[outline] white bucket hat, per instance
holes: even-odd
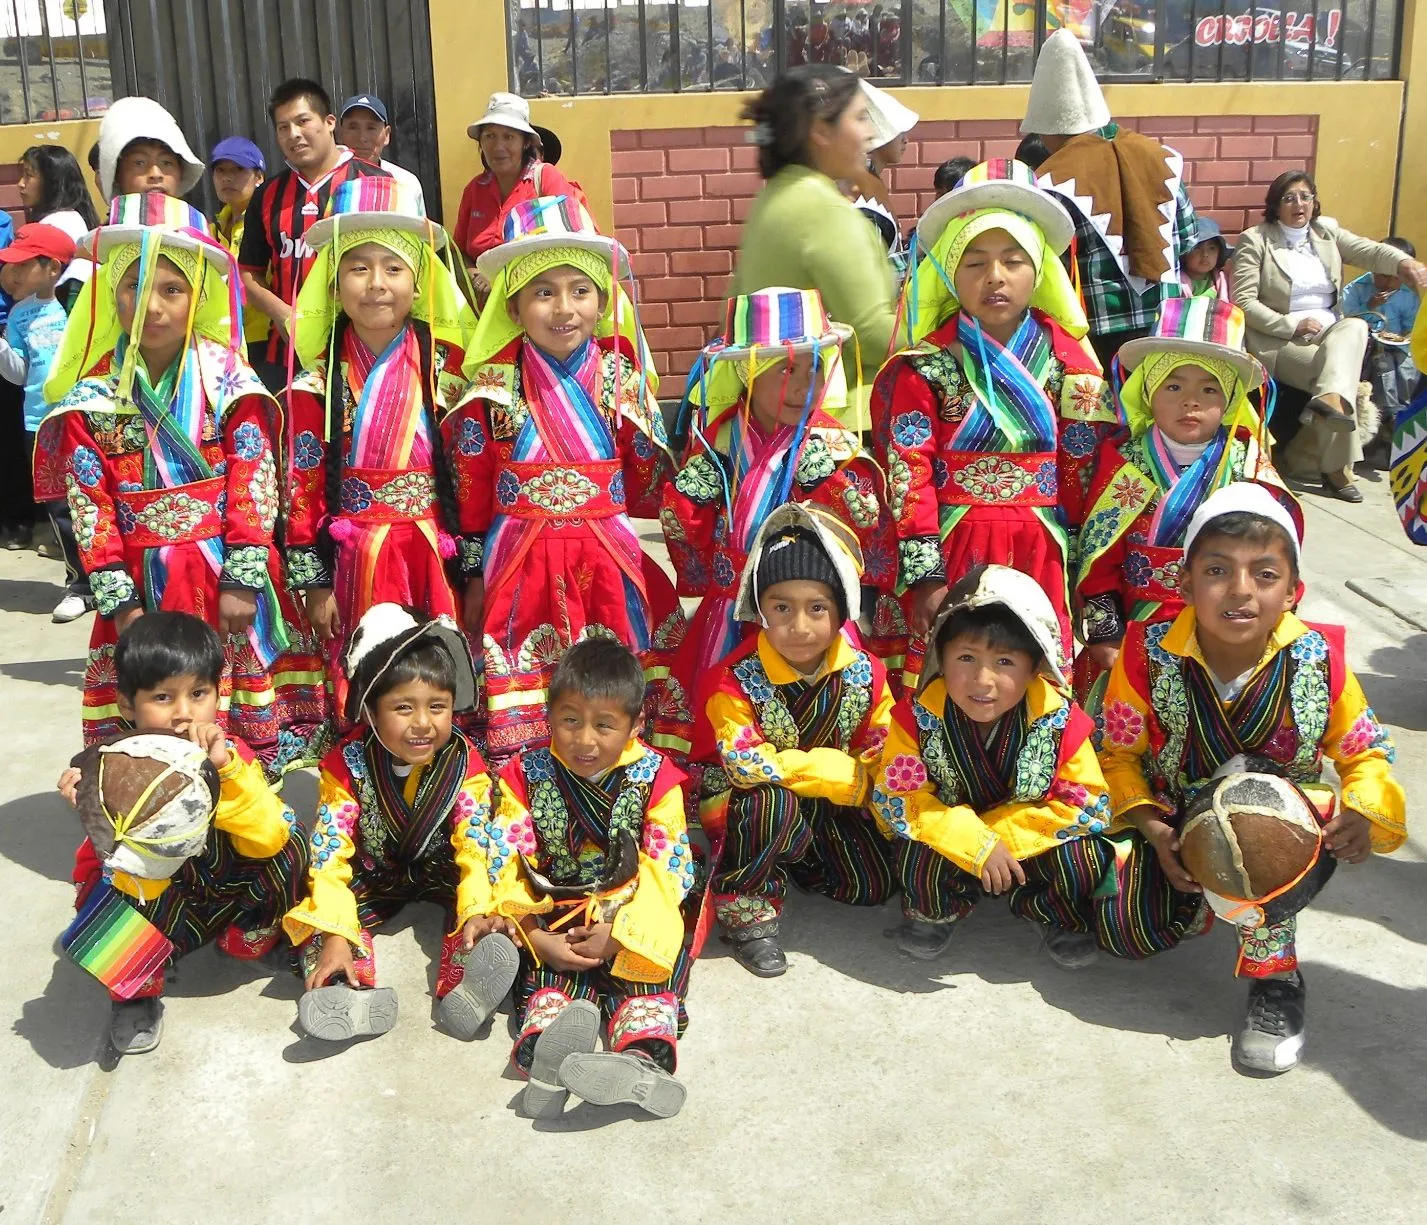
[[[99,173],[101,189],[106,201],[114,197],[114,182],[119,160],[125,148],[136,140],[149,139],[168,145],[184,164],[179,194],[185,194],[197,186],[206,165],[194,154],[177,122],[165,108],[151,98],[132,96],[118,99],[111,105],[101,121],[99,136]]]
[[[1044,44],[1037,60],[1025,116],[1019,129],[1022,134],[1073,136],[1097,130],[1110,123],[1111,114],[1091,65],[1078,39],[1070,30],[1062,28],[1051,34]]]
[[[909,133],[919,120],[919,114],[907,107],[886,91],[860,80],[860,85],[875,132],[869,151],[884,147],[897,137]]]
[[[921,693],[941,672],[940,656],[934,645],[941,629],[952,616],[961,611],[997,605],[1005,607],[1023,626],[1035,642],[1042,656],[1039,672],[1057,686],[1064,689],[1067,681],[1058,664],[1061,648],[1059,621],[1048,596],[1032,577],[1013,568],[999,565],[984,565],[973,588],[966,590],[966,578],[951,588],[958,598],[946,601],[938,612],[927,638],[928,650],[917,690]]]
[[[510,92],[498,91],[491,95],[485,113],[467,128],[468,137],[479,141],[482,127],[491,123],[535,136],[541,147],[541,159],[553,165],[560,160],[561,143],[554,131],[531,123],[529,103],[523,98]]]

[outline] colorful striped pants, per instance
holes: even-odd
[[[789,878],[800,887],[850,905],[880,905],[896,890],[892,843],[884,839],[865,809],[836,806],[825,800],[801,798],[785,787],[765,785],[732,791],[729,799],[725,840],[711,886],[718,919],[727,928],[747,927],[777,918]]]
[[[608,1050],[616,1053],[636,1045],[672,1074],[677,1068],[677,1041],[688,1025],[684,1003],[691,965],[687,942],[680,952],[670,978],[660,983],[637,982],[616,977],[606,968],[584,972],[562,971],[546,966],[538,968],[523,950],[521,969],[516,985],[518,1033],[510,1058],[519,1075],[527,1075],[538,1036],[575,999],[584,999],[599,1006],[605,1024]]]
[[[1015,885],[1006,893],[1012,913],[1044,925],[1075,931],[1092,931],[1091,896],[1103,874],[1102,857],[1088,838],[1070,839],[1040,854],[1020,861],[1027,879],[1025,885]],[[909,917],[935,922],[951,922],[966,916],[985,893],[978,877],[963,870],[925,843],[903,840],[897,845],[897,869],[904,894],[903,911]]]

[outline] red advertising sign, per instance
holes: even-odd
[[[1334,49],[1342,18],[1341,10],[1333,9],[1323,14],[1323,24],[1319,26],[1313,13],[1289,12],[1285,14],[1261,12],[1254,14],[1208,16],[1199,21],[1195,29],[1195,44],[1201,47],[1213,47],[1221,43],[1232,46],[1249,44],[1276,44],[1281,41],[1304,45],[1317,44]]]

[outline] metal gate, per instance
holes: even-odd
[[[105,0],[114,94],[153,96],[173,113],[201,158],[224,135],[248,135],[264,149],[270,168],[282,166],[265,108],[272,90],[285,79],[302,75],[319,81],[329,92],[336,108],[346,96],[370,92],[385,100],[394,131],[386,157],[420,176],[431,217],[440,220],[440,185],[429,18],[427,0]],[[217,206],[206,181],[202,189],[209,214]]]

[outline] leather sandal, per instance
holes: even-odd
[[[721,934],[722,939],[731,944],[735,959],[753,974],[762,978],[771,978],[783,975],[787,969],[786,957],[778,941],[779,927],[777,919],[767,921],[736,929],[725,929]]]

